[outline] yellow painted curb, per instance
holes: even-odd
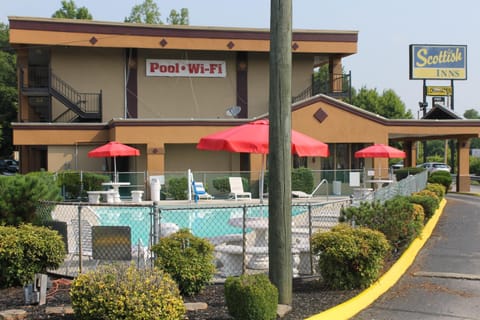
[[[422,235],[414,240],[397,261],[388,271],[368,288],[355,297],[350,299],[343,303],[318,314],[312,316],[304,320],[329,320],[333,319],[338,320],[349,319],[367,307],[396,283],[411,265],[419,252],[431,235],[441,215],[446,204],[446,200],[443,199],[434,215],[430,219],[424,227]]]

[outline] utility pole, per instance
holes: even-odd
[[[279,304],[292,305],[292,283],[293,273],[292,269],[291,216],[291,124],[291,86],[292,64],[292,0],[271,0],[270,48],[269,107],[269,118],[270,122],[269,135],[269,242],[269,277],[273,284],[279,289]]]

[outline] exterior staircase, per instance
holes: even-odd
[[[35,111],[39,120],[47,122],[102,122],[102,92],[96,93],[83,93],[79,92],[66,82],[56,75],[48,67],[29,67],[28,71],[28,81],[25,81],[25,75],[24,70],[21,70],[21,91],[22,95],[28,96],[30,105]],[[66,110],[52,119],[51,98],[54,98],[65,106]]]

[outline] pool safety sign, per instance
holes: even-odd
[[[410,79],[426,79],[449,80],[467,80],[467,45],[422,45],[412,44],[410,47]]]
[[[146,76],[171,77],[226,77],[226,61],[201,60],[184,60],[162,59],[146,59]]]

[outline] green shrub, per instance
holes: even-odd
[[[230,190],[229,177],[219,177],[212,180],[213,187],[217,190],[222,193],[228,193],[232,190]],[[242,184],[244,191],[250,191],[250,189],[249,180],[243,177],[241,177],[242,181]]]
[[[430,191],[434,192],[439,199],[440,200],[444,198],[445,196],[446,190],[444,185],[436,183],[427,183],[427,185],[425,189]]]
[[[229,193],[230,191],[229,182],[229,178],[227,177],[220,177],[213,179],[212,183],[215,189],[223,193]]]
[[[373,229],[378,230],[378,226],[381,221],[385,208],[383,204],[377,200],[372,202],[362,201],[358,207],[350,206],[351,207],[342,208],[341,211],[339,221],[342,222],[350,222],[355,225],[365,226]]]
[[[33,282],[35,273],[46,273],[48,268],[56,269],[63,263],[66,253],[65,245],[60,235],[56,232],[43,227],[39,227],[26,224],[18,227],[10,226],[0,226],[0,287],[4,288],[12,286],[23,285]]]
[[[69,170],[58,173],[57,178],[57,182],[62,191],[63,195],[66,200],[77,200],[88,197],[87,191],[102,190],[102,182],[107,182],[111,179],[105,175],[86,172],[81,173],[78,171],[73,170]]]
[[[188,229],[182,229],[177,232],[167,237],[160,239],[159,243],[152,247],[152,251],[155,255],[155,265],[171,275],[178,285],[181,293],[184,295],[193,295],[201,292],[212,279],[216,270],[213,263],[214,259],[213,253],[214,247],[208,240],[192,235]]]
[[[470,156],[469,159],[469,170],[470,174],[479,175],[480,175],[480,158],[472,156]]]
[[[309,194],[313,191],[314,185],[314,180],[312,171],[310,169],[301,167],[303,168],[297,168],[292,170],[291,179],[292,179],[291,184],[292,182],[292,190],[296,190],[305,192],[305,193]]]
[[[227,277],[225,284],[225,299],[229,314],[235,319],[242,320],[247,320],[260,319],[265,320],[276,319],[276,315],[278,300],[278,289],[273,285],[265,274],[253,274],[251,275],[243,275],[239,277]]]
[[[452,182],[452,178],[450,173],[445,171],[436,171],[431,173],[428,177],[428,183],[433,183],[442,184],[445,188],[445,193],[447,193],[451,186]]]
[[[17,226],[23,223],[30,223],[34,221],[36,208],[39,200],[49,200],[56,201],[61,200],[60,190],[52,174],[45,172],[33,172],[25,175],[0,176],[0,194],[3,194],[0,198],[0,225],[12,225]]]
[[[429,196],[424,194],[416,193],[418,194],[413,194],[409,197],[409,201],[412,203],[418,204],[422,206],[425,217],[425,221],[431,218],[439,206],[438,198],[436,196],[434,197]]]
[[[403,168],[395,170],[396,180],[399,181],[405,178],[410,175],[415,175],[425,170],[424,168],[414,167],[405,167]]]
[[[383,221],[380,225],[379,231],[383,232],[393,247],[400,249],[409,245],[414,239],[420,235],[424,224],[424,216],[419,214],[419,212],[415,210],[413,204],[409,201],[407,197],[402,196],[398,196],[384,202],[385,208],[383,217]]]
[[[319,263],[319,269],[325,284],[334,289],[348,289],[363,288],[367,287],[375,281],[379,276],[390,250],[390,246],[383,233],[363,227],[353,228],[345,224],[341,224],[326,232],[317,232],[312,237],[312,252],[320,256]]]
[[[84,320],[110,319],[114,320],[178,320],[183,319],[186,312],[183,301],[175,283],[168,274],[156,269],[138,269],[134,266],[117,265],[113,264],[101,266],[95,270],[79,275],[71,284],[70,295],[76,318]]]
[[[367,227],[371,229],[380,231],[386,236],[392,246],[397,250],[406,246],[415,238],[420,234],[423,227],[424,217],[417,214],[408,198],[403,196],[398,196],[386,201],[383,205],[377,201],[369,203],[364,201],[359,207],[351,207],[341,210],[341,216],[340,220],[343,222],[353,222],[357,225]]]
[[[298,191],[302,191],[309,194],[313,191],[314,187],[314,177],[311,169],[306,168],[302,167],[300,168],[293,168],[291,174],[291,178],[292,190]],[[268,190],[269,186],[269,174],[266,170],[264,180],[264,190]]]
[[[185,176],[180,178],[172,178],[168,180],[167,191],[167,195],[175,200],[186,200],[188,196],[187,192],[188,188],[188,180]]]

